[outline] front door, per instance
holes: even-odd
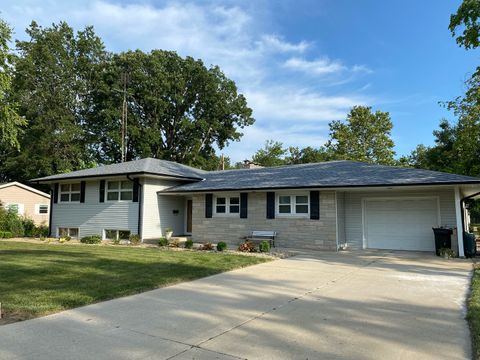
[[[187,233],[191,233],[192,231],[192,200],[187,200],[187,212],[186,227],[186,231]]]

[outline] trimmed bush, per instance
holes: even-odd
[[[186,241],[184,245],[186,249],[191,249],[193,246],[193,241],[190,239],[186,240]]]
[[[37,236],[37,228],[35,224],[32,219],[27,218],[23,218],[22,220],[22,224],[24,229],[24,234],[22,234],[26,237],[33,237]]]
[[[35,227],[35,231],[34,236],[37,237],[47,237],[49,233],[49,229],[48,226],[42,225]],[[67,241],[69,241],[68,239]]]
[[[165,237],[161,237],[159,240],[158,244],[163,247],[166,246],[168,246],[168,241]]]
[[[260,242],[259,247],[260,252],[269,252],[270,248],[270,243],[268,241],[264,240]]]
[[[97,244],[101,242],[101,236],[97,235],[92,235],[90,236],[85,236],[80,239],[80,242],[86,244]]]
[[[255,244],[252,242],[247,240],[239,246],[238,251],[245,252],[256,252],[257,250]]]
[[[227,249],[227,244],[224,242],[219,242],[217,245],[217,251],[223,251]]]
[[[137,245],[139,244],[141,240],[139,235],[137,234],[130,234],[129,236],[129,240],[133,245]]]

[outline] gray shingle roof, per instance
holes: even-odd
[[[31,181],[49,181],[74,178],[95,177],[116,175],[137,174],[145,173],[178,178],[194,179],[199,180],[205,177],[205,171],[174,162],[151,158],[146,158],[144,159],[138,160],[115,164],[108,165],[62,174],[55,175],[34,179]]]
[[[431,185],[473,183],[480,183],[480,178],[471,177],[427,170],[377,165],[351,161],[333,161],[329,162],[284,166],[256,169],[234,170],[209,172],[205,174],[206,179],[203,181],[185,184],[165,190],[165,192],[197,192],[231,190],[274,189],[289,188],[321,188],[344,187],[418,185]]]

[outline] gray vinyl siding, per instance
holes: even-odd
[[[345,193],[341,192],[337,192],[336,195],[337,207],[336,205],[337,215],[337,245],[344,244],[346,240],[345,227]]]
[[[345,235],[348,246],[352,249],[361,249],[363,245],[362,210],[362,198],[381,197],[411,197],[434,196],[439,196],[440,204],[440,217],[442,226],[452,227],[456,227],[456,223],[454,197],[454,192],[453,188],[443,188],[437,190],[433,189],[429,190],[391,190],[385,191],[345,192]]]
[[[180,235],[184,233],[185,209],[185,199],[183,196],[169,195],[157,195],[157,192],[176,185],[180,184],[180,182],[171,181],[159,179],[145,178],[143,185],[143,213],[142,238],[147,239],[157,239],[163,236],[164,228],[171,227],[174,231],[174,235]],[[174,210],[179,212],[174,214]]]
[[[79,228],[79,237],[91,235],[102,235],[104,229],[109,229],[128,230],[133,234],[138,234],[138,203],[131,202],[99,202],[99,180],[86,182],[85,197],[85,203],[60,203],[53,204],[52,211],[52,231],[55,236],[59,227]]]

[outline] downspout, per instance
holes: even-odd
[[[142,192],[142,185],[139,180],[138,185],[138,218],[137,233],[140,237],[141,240],[142,238],[141,230],[142,220],[142,197],[143,199]],[[135,181],[127,174],[126,176],[128,180],[129,180],[133,182]]]

